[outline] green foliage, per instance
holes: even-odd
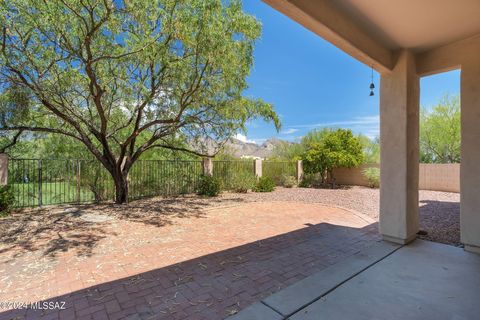
[[[303,144],[308,147],[308,145],[315,143],[319,143],[323,141],[334,129],[327,128],[323,128],[321,129],[315,129],[308,132],[302,139],[302,144]]]
[[[378,163],[376,164],[380,163],[380,142],[378,137],[374,138],[373,140],[363,135],[358,135],[359,140],[362,145],[364,156],[364,163],[371,164]]]
[[[369,183],[370,187],[374,188],[378,188],[380,185],[380,170],[379,168],[371,167],[363,170],[363,174],[367,179]]]
[[[226,144],[219,150],[219,152],[215,155],[214,160],[221,161],[229,161],[240,160],[233,154],[235,154],[235,150],[233,147]]]
[[[234,185],[241,179],[236,177],[245,177],[242,179],[247,179],[247,181],[251,179],[255,182],[254,168],[254,164],[252,160],[234,160],[230,161],[222,160],[221,161],[215,160],[213,163],[213,175],[221,182],[223,190],[234,190],[236,186]]]
[[[283,179],[285,175],[294,175],[296,171],[296,162],[292,161],[263,161],[262,166],[262,176],[269,177],[274,181],[277,186],[283,185]]]
[[[315,174],[304,174],[303,177],[300,182],[298,186],[304,188],[308,188],[313,187],[314,183],[316,179],[315,178]]]
[[[117,202],[126,201],[125,178],[135,162],[146,152],[159,148],[204,155],[213,152],[205,142],[206,137],[220,145],[235,133],[244,129],[250,120],[263,119],[280,128],[280,121],[271,104],[259,99],[245,96],[248,86],[247,80],[252,66],[254,45],[261,33],[261,24],[252,16],[243,12],[241,0],[222,1],[218,0],[190,1],[167,0],[149,1],[140,0],[70,1],[0,0],[0,20],[3,30],[0,34],[0,97],[14,92],[17,103],[4,105],[5,110],[17,110],[11,106],[25,104],[25,97],[28,101],[28,114],[12,117],[6,112],[0,131],[13,133],[3,135],[4,139],[11,140],[20,131],[31,140],[53,133],[69,139],[85,146],[79,150],[87,152],[107,169],[116,183]]]
[[[200,177],[199,186],[198,184],[197,194],[200,195],[204,196],[213,197],[218,196],[221,191],[221,185],[220,181],[216,178],[212,176],[208,175],[203,175]]]
[[[324,127],[324,129],[315,129],[310,131],[298,142],[292,143],[283,141],[275,146],[273,153],[272,159],[279,160],[283,160],[292,161],[301,160],[309,145],[322,141],[327,134],[332,130]]]
[[[6,185],[8,186],[0,186],[0,216],[8,214],[10,210],[13,206],[15,202],[15,200],[13,192],[10,186]]]
[[[421,162],[428,163],[459,163],[461,154],[460,147],[461,141],[460,118],[460,99],[459,95],[451,96],[446,95],[432,110],[422,109],[420,119],[420,148]]]
[[[16,198],[15,205],[20,207],[33,206],[39,204],[39,191],[41,190],[43,205],[53,204],[85,202],[100,202],[114,200],[115,191],[111,176],[96,160],[81,160],[53,159],[33,160],[11,159],[9,163],[9,182]],[[201,161],[149,160],[141,160],[136,162],[129,174],[128,185],[130,200],[156,196],[172,196],[196,192],[202,169]],[[42,185],[38,184],[38,177],[42,177]]]
[[[275,182],[269,177],[260,177],[257,182],[255,186],[253,191],[258,192],[271,192],[275,190]]]
[[[246,172],[241,172],[235,175],[234,175],[230,184],[231,190],[235,192],[242,193],[247,193],[247,192],[255,187],[256,179],[254,175],[250,173]]]
[[[282,185],[287,188],[291,188],[297,185],[297,180],[294,176],[284,175],[282,177]]]
[[[275,145],[273,150],[272,155],[269,159],[274,160],[292,161],[301,160],[301,156],[305,150],[305,145],[297,142],[293,143],[285,141],[279,141],[279,143]]]
[[[357,166],[363,162],[363,153],[362,146],[358,138],[358,137],[353,136],[351,130],[338,129],[334,131],[331,130],[325,133],[320,141],[309,144],[307,151],[303,154],[304,164],[304,171],[311,174],[316,173],[321,174],[322,182],[326,182],[327,174],[333,179],[333,169],[343,167],[349,168]]]
[[[329,136],[334,129],[325,128],[323,129],[316,129],[309,132],[299,141],[294,143],[288,142],[282,142],[276,145],[273,151],[273,156],[270,158],[277,160],[301,160],[311,145],[318,143],[322,144],[328,135]],[[380,144],[378,138],[372,139],[360,134],[355,137],[360,142],[364,155],[363,163],[380,163]]]
[[[310,173],[312,174],[305,173],[303,177],[299,184],[299,187],[309,188],[320,187],[325,187],[324,182],[322,182],[322,176],[318,173]]]

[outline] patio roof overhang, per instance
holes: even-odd
[[[385,239],[399,243],[407,243],[415,239],[419,226],[418,210],[419,154],[419,104],[420,90],[419,77],[455,69],[461,69],[461,156],[462,160],[460,172],[461,206],[461,239],[466,249],[480,253],[480,161],[480,86],[480,1],[476,0],[389,0],[262,0],[272,7],[288,16],[363,63],[372,66],[381,73],[380,98],[381,183],[380,190],[380,232]]]
[[[424,75],[453,69],[461,67],[462,56],[472,46],[480,46],[480,1],[474,0],[453,1],[449,0],[425,0],[421,1],[411,0],[393,1],[369,0],[262,0],[365,64],[372,66],[381,73],[387,73],[393,70],[401,50],[407,48],[417,55],[417,70],[420,75]]]

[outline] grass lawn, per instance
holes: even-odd
[[[40,192],[43,205],[77,202],[89,202],[94,200],[94,193],[86,186],[81,186],[78,194],[77,185],[73,182],[59,181],[57,182],[45,182],[41,184],[41,189],[39,184],[30,182],[28,183],[15,183],[11,184],[16,200],[16,206],[20,207],[33,206],[39,205]]]

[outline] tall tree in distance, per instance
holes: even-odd
[[[461,152],[460,147],[461,143],[460,116],[460,97],[457,95],[453,96],[445,95],[440,102],[429,111],[424,108],[421,110],[420,125],[420,146],[421,162],[430,163],[459,163]]]
[[[362,145],[364,156],[364,163],[369,164],[381,163],[380,162],[380,141],[378,136],[372,139],[364,135],[361,134],[357,136]]]
[[[271,105],[260,100],[245,97],[243,93],[247,88],[246,78],[252,66],[254,42],[260,36],[261,26],[255,18],[243,12],[241,0],[159,0],[155,1],[133,0],[0,0],[0,95],[19,90],[29,98],[28,109],[23,108],[21,116],[14,115],[17,109],[3,108],[1,132],[12,132],[11,137],[17,140],[23,133],[36,132],[62,135],[80,142],[111,174],[115,183],[117,204],[128,200],[127,176],[131,167],[145,151],[158,148],[191,152],[198,155],[211,154],[211,150],[204,149],[205,140],[214,141],[220,145],[236,132],[245,128],[246,122],[254,118],[262,118],[280,127],[279,120]]]

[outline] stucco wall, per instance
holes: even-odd
[[[419,189],[426,190],[456,192],[460,192],[460,164],[419,164]],[[361,172],[366,168],[371,167],[380,167],[373,163],[372,165],[363,165],[357,168],[349,169],[342,168],[333,170],[337,183],[347,185],[353,185],[368,186],[368,182]]]
[[[346,168],[339,168],[334,170],[334,175],[338,184],[345,185],[369,186],[368,181],[362,173],[364,169],[371,167],[375,167],[379,168],[379,164],[366,164],[359,167],[350,169]]]
[[[420,164],[419,171],[420,178],[419,181],[419,188],[425,190],[445,191],[452,192],[460,192],[460,164]]]

